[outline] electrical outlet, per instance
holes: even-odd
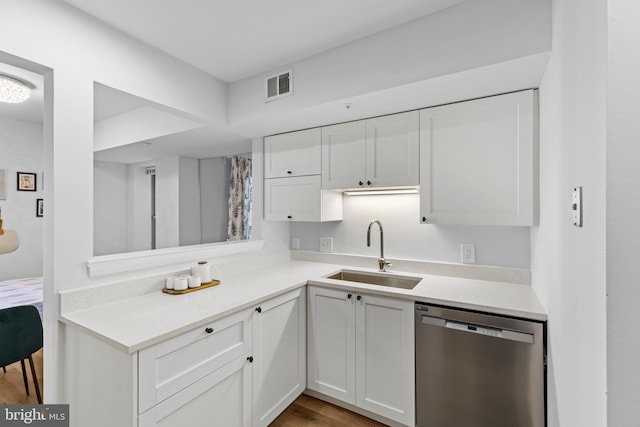
[[[300,239],[298,238],[293,238],[292,241],[292,249],[297,250],[301,249],[300,248]]]
[[[476,263],[475,252],[475,245],[473,244],[461,244],[461,259],[462,263],[467,264],[474,264]]]
[[[333,238],[331,237],[321,237],[320,240],[320,252],[329,252],[327,253],[333,252]]]

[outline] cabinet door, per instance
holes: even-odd
[[[240,357],[166,400],[160,403],[139,416],[139,427],[205,427],[232,426],[247,427],[251,426],[251,363],[244,357]]]
[[[139,413],[144,412],[159,402],[164,400],[233,360],[252,350],[252,312],[248,309],[225,317],[139,351],[139,385],[138,389]]]
[[[405,113],[395,114],[366,120],[366,185],[373,187],[414,186],[419,185],[419,111],[411,111]]]
[[[415,425],[415,372],[413,302],[378,297],[370,295],[362,295],[356,303],[356,406],[373,412],[406,425]]]
[[[420,115],[420,187],[421,223],[497,225],[533,225],[537,209],[537,123],[536,92],[530,90],[421,110]]]
[[[287,221],[330,221],[342,219],[342,194],[337,192],[325,192],[320,189],[320,175],[288,178],[264,179],[264,191],[265,199],[264,214],[265,220]]]
[[[260,304],[259,309],[254,312],[253,379],[253,427],[267,426],[306,389],[306,295],[305,288],[301,288]]]
[[[311,389],[340,400],[351,404],[355,404],[355,323],[354,296],[348,292],[331,289],[308,287],[308,372],[307,387]]]
[[[264,163],[265,170],[264,174],[265,178],[270,178],[292,176],[313,175],[317,175],[321,173],[320,159],[321,159],[321,128],[316,128],[267,137],[264,139]]]
[[[365,120],[322,127],[322,189],[337,189],[356,188],[365,186],[365,145]]]

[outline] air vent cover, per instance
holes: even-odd
[[[265,89],[266,103],[286,96],[292,95],[293,91],[292,70],[290,69],[270,76],[265,79]]]

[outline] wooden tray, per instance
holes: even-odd
[[[184,294],[196,291],[218,285],[221,283],[219,280],[213,280],[210,282],[201,284],[199,287],[193,288],[188,288],[184,290],[177,290],[164,288],[163,287],[162,292],[173,295],[177,295]]]

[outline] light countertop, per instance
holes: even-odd
[[[341,265],[301,261],[286,261],[270,266],[250,271],[236,271],[222,275],[220,285],[181,295],[170,295],[157,291],[63,314],[60,320],[66,324],[77,327],[127,353],[132,353],[240,310],[251,307],[269,298],[306,285],[317,285],[422,302],[438,304],[541,321],[547,320],[546,313],[530,285],[516,284],[464,278],[395,271],[388,273],[418,277],[423,279],[414,289],[408,290],[329,279],[324,277],[341,269],[355,269]],[[377,270],[358,267],[357,270],[374,272]]]

